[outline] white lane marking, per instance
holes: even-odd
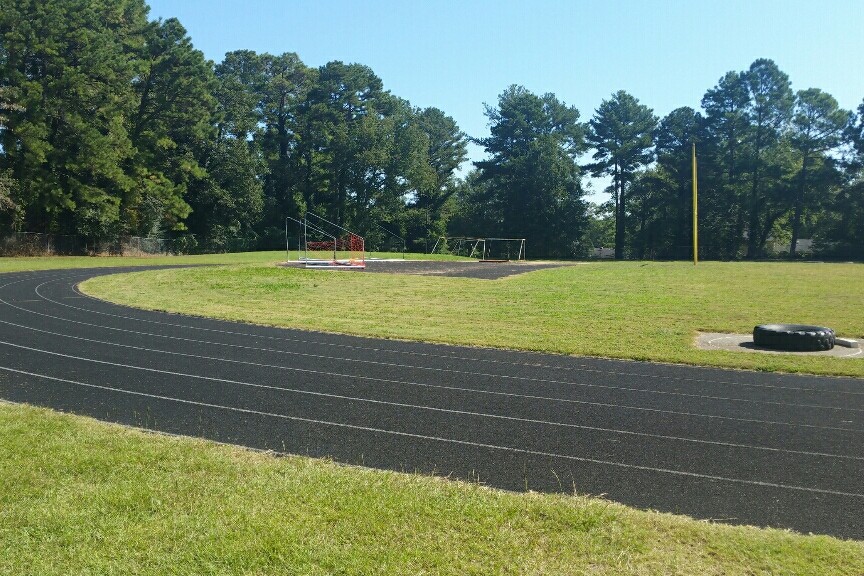
[[[441,385],[355,375],[338,374],[298,368],[279,367],[281,369],[361,380],[445,390],[539,401],[580,405],[672,415],[696,418],[714,419],[765,425],[859,433],[864,431],[860,429],[799,423],[795,423],[696,413],[608,403],[587,401],[548,396],[522,394],[464,387]],[[117,346],[130,347],[129,345],[116,344]],[[38,329],[29,328],[27,329],[44,332]],[[0,320],[0,323],[9,323]],[[74,337],[66,335],[60,335],[68,337]]]
[[[536,368],[604,374],[686,382],[730,385],[734,386],[817,392],[823,392],[827,390],[819,389],[738,382],[732,381],[681,377],[588,368],[585,364],[576,367],[560,366],[531,362],[516,362],[501,360],[400,350],[385,348],[351,345],[296,338],[284,338],[178,324],[127,316],[72,306],[55,301],[39,294],[41,298],[50,302],[84,312],[140,322],[195,330],[279,341],[310,344],[374,352],[469,361]],[[120,305],[88,295],[80,291],[77,284],[71,289],[83,297],[102,304]],[[538,354],[533,352],[510,350],[513,355]],[[606,360],[620,362],[638,362],[622,358],[615,358]],[[829,391],[840,394],[864,394],[859,392]],[[679,367],[682,365],[658,362],[657,364]],[[494,349],[481,347],[480,350],[498,351]],[[841,377],[822,376],[828,379]],[[56,279],[44,283],[39,286],[56,281]],[[155,312],[151,310],[141,309],[142,311]],[[354,338],[365,338],[359,335]],[[261,328],[277,328],[263,326]],[[564,358],[571,358],[565,354]]]
[[[640,411],[663,414],[670,414],[688,417],[714,419],[750,423],[825,430],[853,432],[861,432],[861,430],[842,427],[764,420],[679,411],[623,405],[611,403],[594,402],[530,395],[489,391],[480,389],[436,386],[436,387],[460,391],[546,401],[571,403],[575,404],[620,409]],[[90,324],[58,317],[21,308],[10,304],[0,298],[0,302],[29,313],[56,319],[76,324],[99,327],[98,325]],[[117,328],[104,327],[104,328],[124,332],[135,332]],[[423,385],[432,387],[434,385]],[[182,325],[173,325],[182,327]]]
[[[0,366],[0,370],[81,386],[167,401],[269,417],[320,425],[337,427],[375,433],[475,447],[543,457],[555,458],[621,468],[653,472],[709,480],[838,496],[860,498],[864,498],[864,494],[846,492],[802,486],[775,483],[704,474],[693,472],[623,463],[505,446],[390,430],[379,428],[293,416],[182,399],[81,382],[29,372],[8,367]]]
[[[36,291],[42,301],[46,301],[78,311],[160,325],[279,341],[303,343],[379,352],[496,363],[534,368],[547,368],[669,380],[732,385],[736,386],[820,393],[830,393],[842,395],[864,395],[864,392],[781,386],[716,380],[708,380],[636,373],[563,367],[533,363],[517,363],[495,360],[447,355],[441,355],[339,344],[294,338],[282,338],[223,330],[211,329],[124,316],[64,304],[40,294],[38,289],[48,284],[73,278],[82,278],[80,274],[46,280],[37,286]],[[25,312],[71,323],[127,333],[198,343],[285,354],[314,357],[349,362],[355,362],[433,371],[544,383],[563,384],[656,394],[668,394],[710,399],[774,404],[797,407],[818,408],[833,410],[846,410],[842,408],[820,405],[800,404],[692,394],[681,392],[669,392],[646,389],[586,384],[564,381],[475,372],[401,364],[296,352],[193,339],[103,326],[46,314],[15,306],[0,298],[1,303]],[[82,297],[103,304],[117,305],[81,293],[76,283],[71,289]],[[0,288],[30,279],[27,278],[0,286]],[[842,377],[819,376],[823,379],[839,379]],[[87,278],[91,278],[94,271],[88,271]],[[611,359],[615,361],[636,362],[620,359]],[[121,273],[129,271],[124,269],[115,273]],[[521,354],[525,352],[512,351]],[[864,352],[860,350],[855,354]]]
[[[125,368],[251,387],[352,401],[455,414],[585,430],[604,432],[608,433],[747,449],[813,456],[864,461],[864,457],[811,451],[793,450],[782,448],[698,439],[617,429],[496,414],[443,408],[336,394],[232,380],[130,365],[64,354],[0,341],[0,345],[5,344],[35,352],[44,353],[83,361],[110,365]],[[363,376],[344,374],[220,358],[202,356],[101,341],[51,332],[24,326],[19,327],[72,339],[121,347],[141,351],[241,364],[318,375],[383,383],[452,390],[466,390],[461,388]],[[4,324],[18,325],[0,320]]]
[[[449,373],[546,384],[561,384],[571,386],[648,394],[679,396],[693,398],[757,404],[767,404],[790,407],[831,410],[836,411],[853,411],[864,412],[864,409],[860,409],[810,404],[748,399],[723,396],[715,396],[620,386],[616,386],[578,382],[484,373],[441,368],[421,367],[416,366],[313,354],[290,351],[278,351],[260,348],[250,348],[255,350],[349,362],[354,362]],[[201,341],[177,337],[171,337],[97,325],[63,318],[28,310],[32,313],[63,321],[94,327],[142,335],[149,335],[201,343]],[[39,293],[39,288],[53,281],[43,283],[36,287],[36,293],[47,301],[64,306],[83,311],[88,311],[54,301]],[[864,393],[848,392],[836,392],[834,393],[856,395]],[[226,345],[234,347],[245,348],[238,345]],[[175,327],[180,325],[172,324],[167,324]],[[0,302],[7,303],[1,299]],[[780,387],[785,390],[789,389]]]

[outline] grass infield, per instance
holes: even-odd
[[[773,323],[819,324],[834,328],[840,336],[864,338],[864,264],[702,262],[698,266],[677,262],[602,262],[535,271],[494,281],[447,277],[360,273],[340,273],[276,267],[272,258],[256,254],[255,261],[222,267],[152,271],[96,278],[81,284],[85,293],[132,306],[272,325],[378,337],[571,354],[763,370],[864,377],[864,361],[806,355],[768,355],[698,350],[693,345],[698,332],[750,333],[756,324]]]
[[[272,264],[286,259],[286,251],[272,251],[270,252],[257,252],[222,254],[211,254],[186,256],[160,255],[133,257],[111,256],[90,257],[86,256],[60,257],[56,256],[42,257],[0,257],[0,273],[11,272],[81,268],[123,266],[174,265],[197,264],[253,264],[257,263]],[[462,259],[446,255],[412,255],[409,257],[437,260]],[[381,253],[377,252],[373,254],[377,258],[403,258],[401,253]],[[291,259],[297,259],[297,252],[291,252]]]
[[[325,460],[274,456],[200,440],[157,435],[37,408],[0,403],[0,574],[26,575],[303,574],[652,574],[687,575],[864,574],[864,543],[819,536],[803,536],[783,531],[721,525],[666,514],[638,511],[602,499],[574,496],[511,493],[431,477],[346,467]]]

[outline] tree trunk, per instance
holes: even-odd
[[[283,92],[280,99],[278,119],[277,122],[277,127],[279,143],[279,160],[282,161],[286,158],[288,154],[287,123],[287,113],[285,109],[285,96]]]
[[[646,231],[647,211],[645,207],[645,203],[643,200],[640,211],[639,234],[638,260],[644,260],[646,250],[646,246],[652,248],[650,244],[650,240],[647,236]]]
[[[756,247],[756,253],[762,253],[775,223],[786,211],[779,211],[773,214],[766,214],[766,218],[765,223],[757,240]]]
[[[624,232],[624,211],[625,213],[624,182],[623,176],[616,162],[615,172],[616,208],[615,256],[615,260],[623,260]]]
[[[677,229],[675,237],[675,246],[672,252],[673,259],[678,260],[682,260],[686,259],[685,253],[688,242],[688,237],[692,237],[692,217],[692,194],[688,195],[689,190],[683,186],[679,186],[678,191],[677,216]]]
[[[151,87],[153,69],[152,64],[148,71],[139,103],[137,116],[134,121],[132,129],[130,133],[130,140],[135,144],[137,143],[137,139],[142,133],[144,125],[144,118],[147,107],[149,103],[149,95]]]
[[[754,173],[753,183],[751,187],[749,203],[750,214],[749,217],[748,243],[746,255],[746,259],[754,259],[758,252],[760,229],[759,201],[758,192],[758,176]]]
[[[745,213],[743,207],[739,205],[736,208],[737,215],[736,216],[735,226],[731,235],[730,234],[727,250],[729,259],[736,259],[740,258],[741,245],[745,228]]]
[[[748,239],[748,246],[746,258],[751,259],[755,258],[759,252],[760,216],[759,196],[760,188],[759,169],[762,158],[761,129],[758,130],[755,145],[755,155],[749,205],[750,213]],[[761,126],[761,119],[758,125]]]
[[[792,235],[789,253],[790,257],[795,257],[797,248],[797,242],[799,238],[801,220],[806,190],[806,179],[809,157],[809,153],[805,151],[798,189],[796,194],[793,219],[792,224]]]

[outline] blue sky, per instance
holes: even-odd
[[[854,109],[864,100],[864,0],[637,1],[551,0],[516,1],[362,0],[150,0],[151,18],[177,17],[189,32],[195,46],[218,63],[229,50],[244,49],[273,53],[296,52],[308,66],[319,66],[333,59],[370,65],[389,90],[421,107],[436,106],[454,118],[465,133],[477,137],[489,134],[483,104],[495,104],[500,93],[510,84],[519,84],[536,93],[554,92],[559,99],[577,107],[586,121],[603,100],[619,89],[627,90],[661,117],[680,105],[698,108],[702,97],[726,71],[746,69],[756,58],[771,58],[790,76],[794,90],[816,87],[833,94],[843,108]],[[471,159],[483,158],[482,148],[472,148]]]

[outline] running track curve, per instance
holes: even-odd
[[[864,379],[774,374],[400,342],[257,326],[132,309],[86,297],[75,286],[86,278],[131,269],[91,269],[0,274],[0,397],[169,433],[194,436],[261,449],[335,459],[343,463],[469,479],[505,489],[600,494],[625,504],[730,523],[778,527],[864,540]]]

